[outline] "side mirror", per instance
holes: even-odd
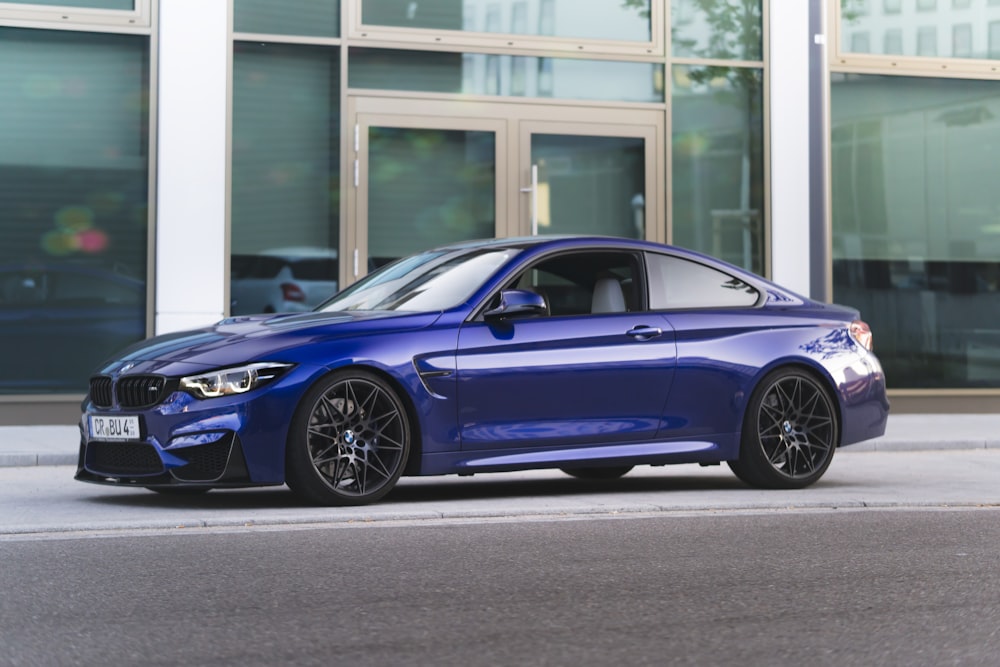
[[[513,290],[503,290],[500,295],[500,301],[498,306],[485,312],[483,316],[487,319],[497,319],[521,315],[545,315],[548,309],[543,296],[532,291],[512,289]]]

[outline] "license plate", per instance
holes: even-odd
[[[95,416],[89,416],[90,436],[91,440],[140,440],[139,416]]]

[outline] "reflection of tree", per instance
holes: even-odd
[[[700,48],[696,39],[683,31],[692,21],[682,23],[675,21],[671,28],[672,52],[676,55],[682,54],[706,58],[733,60],[760,59],[762,50],[762,25],[761,0],[681,0],[694,7],[708,29],[707,43]]]
[[[856,23],[861,16],[864,15],[863,5],[858,2],[858,0],[841,0],[841,18],[852,23]]]
[[[493,187],[495,178],[494,168],[493,134],[488,132],[380,127],[369,129],[369,220],[379,220],[381,229],[389,233],[375,244],[380,252],[398,256],[431,246],[462,239],[493,236],[495,221]]]
[[[763,80],[761,68],[713,64],[693,65],[675,66],[675,99],[684,94],[682,86],[688,82],[691,93],[711,98],[713,106],[734,108],[739,121],[732,125],[709,128],[710,117],[693,117],[688,136],[675,136],[675,157],[678,149],[691,156],[694,201],[690,211],[700,219],[690,220],[693,230],[709,228],[710,220],[700,218],[704,213],[698,180],[702,169],[712,169],[708,161],[723,155],[740,156],[739,181],[734,190],[714,188],[704,199],[705,203],[718,203],[734,191],[739,201],[726,207],[737,209],[747,216],[745,224],[752,224],[751,210],[757,212],[756,219],[763,219],[763,137],[762,100]],[[673,0],[670,50],[673,55],[727,61],[758,60],[762,58],[762,0]],[[744,268],[762,272],[760,248],[750,247],[751,265]],[[638,9],[647,5],[643,0],[622,0],[624,6]],[[694,246],[709,252],[695,231]],[[749,243],[759,243],[761,235],[751,235]],[[714,169],[713,181],[718,182],[720,171]],[[674,100],[675,115],[679,110]]]

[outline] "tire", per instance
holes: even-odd
[[[772,489],[795,489],[807,487],[821,478],[831,463],[839,438],[839,427],[835,403],[828,390],[816,377],[804,370],[787,368],[777,370],[766,376],[752,393],[744,420],[739,460],[727,462],[738,478],[751,486]]]
[[[560,470],[568,475],[579,479],[588,480],[611,480],[620,478],[629,472],[635,466],[614,466],[612,467],[570,468],[561,468]]]
[[[411,428],[404,404],[396,392],[379,376],[359,368],[334,373],[320,381],[305,394],[293,417],[286,449],[286,483],[300,497],[308,503],[331,506],[362,505],[378,501],[393,489],[404,469],[411,449]]]

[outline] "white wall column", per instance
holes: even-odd
[[[771,251],[772,276],[775,281],[808,297],[810,290],[810,150],[809,66],[813,37],[810,33],[810,2],[802,0],[770,0],[770,52],[769,71],[770,75]]]
[[[156,220],[156,287],[155,330],[157,334],[206,325],[222,318],[225,310],[225,257],[227,92],[229,0],[159,0],[158,112]]]

